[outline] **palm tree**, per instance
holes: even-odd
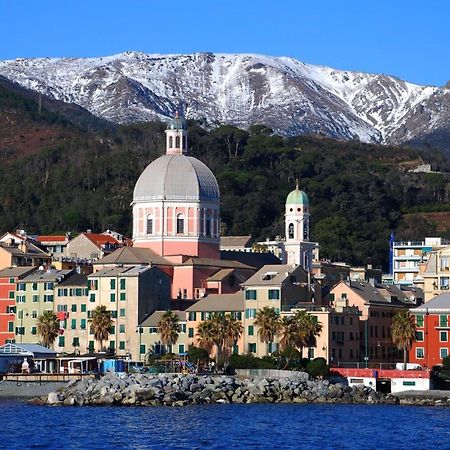
[[[234,345],[241,335],[243,331],[243,327],[239,320],[234,318],[229,315],[225,315],[221,313],[213,313],[210,318],[200,323],[197,332],[199,339],[199,345],[209,351],[215,346],[216,348],[216,366],[221,359],[225,349]]]
[[[301,357],[303,353],[303,347],[308,346],[315,346],[316,337],[322,332],[322,325],[317,320],[317,318],[309,314],[304,309],[296,312],[291,316],[284,316],[281,321],[281,343],[283,348],[292,347],[300,350]]]
[[[178,316],[175,312],[171,311],[166,311],[162,316],[157,325],[159,332],[161,336],[161,343],[166,346],[171,347],[177,342],[181,329]]]
[[[392,328],[392,339],[397,348],[403,350],[404,370],[406,370],[407,358],[407,354],[412,345],[413,341],[415,340],[416,328],[414,317],[407,311],[404,312],[399,312],[393,317]]]
[[[272,307],[267,307],[267,306],[256,312],[254,324],[258,327],[258,334],[262,342],[269,344],[273,343],[275,338],[278,334],[282,328],[279,313]]]
[[[37,331],[42,339],[43,346],[48,347],[54,343],[59,334],[60,326],[59,321],[56,315],[53,311],[44,311],[37,319]]]
[[[106,306],[102,305],[103,306],[97,306],[92,312],[89,322],[94,335],[94,339],[99,342],[100,351],[103,349],[103,342],[107,340],[113,329],[114,322],[111,315],[111,312],[106,309]]]
[[[225,320],[226,322],[224,332],[224,343],[226,347],[232,348],[236,344],[243,332],[244,328],[240,320],[230,315],[226,315]]]

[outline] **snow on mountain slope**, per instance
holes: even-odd
[[[403,142],[448,126],[450,115],[450,89],[414,85],[390,76],[336,70],[328,67],[309,65],[289,57],[273,57],[249,54],[223,54],[201,53],[186,55],[164,55],[127,52],[122,54],[99,58],[63,58],[21,59],[0,62],[0,74],[22,85],[66,102],[76,103],[98,116],[120,123],[129,123],[173,116],[175,110],[181,108],[188,118],[204,119],[209,123],[229,123],[241,127],[257,124],[264,124],[283,134],[320,133],[341,139],[357,139],[367,142]]]

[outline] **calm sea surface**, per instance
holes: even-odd
[[[248,448],[296,449],[309,448],[334,449],[377,449],[381,448],[450,449],[450,408],[354,405],[305,405],[301,404],[251,405],[210,405],[175,408],[165,407],[101,407],[67,408],[26,405],[17,400],[0,399],[0,448],[11,449],[43,448],[56,449],[76,448],[85,449],[143,449]]]

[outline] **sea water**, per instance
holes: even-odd
[[[209,448],[218,449],[241,448],[299,449],[381,449],[450,449],[450,408],[440,407],[416,407],[392,405],[294,404],[258,404],[196,405],[181,407],[56,407],[29,405],[16,399],[0,399],[0,448],[9,449],[148,449],[188,449]]]

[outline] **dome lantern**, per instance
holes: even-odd
[[[187,142],[187,137],[188,133],[186,120],[176,110],[175,116],[168,124],[165,131],[166,135],[166,154],[170,155],[180,154],[184,155],[188,153]]]

